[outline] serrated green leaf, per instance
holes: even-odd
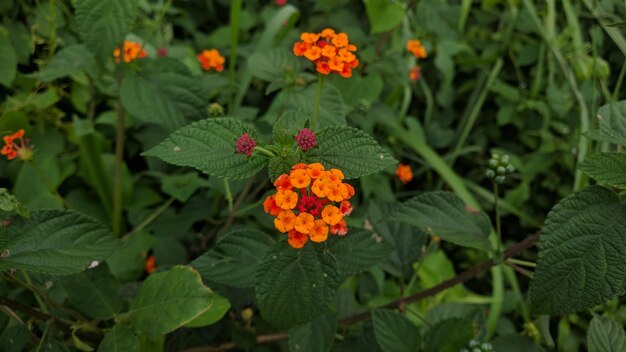
[[[335,258],[327,253],[317,251],[312,243],[308,242],[301,250],[292,249],[284,240],[274,244],[258,269],[255,290],[259,308],[264,319],[280,328],[286,328],[301,324],[307,323],[326,311],[327,305],[338,284],[338,272]]]
[[[248,66],[252,75],[257,78],[270,82],[279,79],[285,78],[286,74],[292,72],[297,72],[299,69],[299,61],[294,55],[284,48],[275,48],[268,51],[258,52],[251,55],[248,59]]]
[[[204,313],[185,325],[187,327],[194,328],[208,326],[213,324],[217,322],[224,317],[229,310],[231,306],[229,300],[215,293],[213,295],[213,302],[211,308]]]
[[[434,325],[425,333],[424,346],[426,352],[457,352],[465,347],[474,336],[474,329],[470,320],[459,318],[450,318],[442,321]]]
[[[136,336],[128,325],[118,325],[120,324],[114,326],[112,330],[104,337],[98,349],[98,352],[140,352],[140,345],[138,337]]]
[[[335,87],[328,83],[324,83],[320,100],[320,104],[318,113],[319,123],[318,127],[324,127],[336,125],[346,125],[346,118],[347,111],[340,92]],[[304,114],[311,116],[314,110],[314,104],[317,94],[317,84],[310,84],[307,88],[300,90],[293,89],[287,90],[281,93],[281,101],[284,105],[284,109],[289,109],[296,110],[301,109]]]
[[[19,215],[26,218],[30,216],[29,210],[14,196],[10,194],[6,188],[0,188],[0,210],[7,212],[15,211]]]
[[[76,20],[78,27],[78,31],[89,49],[93,52],[98,61],[103,62],[113,57],[112,53],[115,47],[121,45],[125,37],[131,30],[138,14],[138,0],[109,0],[105,1],[97,0],[83,0],[78,3],[76,10]]]
[[[81,312],[96,319],[106,320],[112,318],[121,311],[123,302],[121,295],[121,285],[112,275],[109,270],[107,265],[103,263],[92,269],[74,275],[63,277],[58,279],[66,294],[70,304]]]
[[[626,352],[626,334],[623,326],[613,320],[606,317],[598,316],[594,316],[590,323],[587,335],[587,347],[589,352]]]
[[[130,305],[129,314],[132,327],[138,333],[153,336],[166,334],[190,322],[211,308],[213,294],[211,290],[203,284],[199,273],[190,267],[176,266],[165,272],[159,272],[151,275],[144,281]]]
[[[10,38],[9,33],[3,26],[0,26],[0,48],[3,48],[0,51],[0,84],[9,87],[15,78],[17,71],[17,58],[15,50]]]
[[[229,232],[207,252],[189,264],[198,270],[204,279],[210,282],[215,282],[236,287],[250,287],[254,286],[255,278],[255,274],[259,265],[274,242],[269,235],[259,230],[243,228]]]
[[[599,128],[590,131],[586,133],[586,136],[594,140],[603,141],[615,144],[626,146],[626,100],[607,104],[599,108],[597,113]]]
[[[147,63],[143,70],[127,77],[122,82],[120,96],[122,103],[129,113],[140,120],[160,124],[172,131],[185,125],[189,122],[206,116],[205,110],[207,103],[202,87],[196,78],[192,78],[184,65],[175,59],[167,58],[160,58]]]
[[[388,220],[410,224],[429,234],[438,236],[442,239],[462,246],[489,251],[491,247],[488,237],[491,229],[489,218],[483,213],[476,213],[468,210],[462,200],[452,193],[440,191],[424,193],[410,199],[399,206],[391,212]]]
[[[399,25],[405,17],[405,10],[402,4],[398,2],[386,0],[363,0],[369,19],[372,33],[382,33],[391,30]]]
[[[580,311],[602,303],[608,299],[626,293],[626,242],[624,238],[626,231],[626,204],[617,194],[601,186],[592,186],[565,198],[552,208],[542,229],[539,245],[539,257],[536,270],[530,284],[530,295],[532,307],[536,313],[558,315]]]
[[[317,133],[317,146],[304,153],[304,158],[308,163],[320,162],[327,168],[336,168],[341,170],[347,179],[362,177],[382,170],[394,165],[398,162],[392,157],[378,144],[376,140],[364,132],[356,128],[335,126],[323,129]]]
[[[45,67],[44,69],[34,75],[43,82],[49,82],[62,77],[85,71],[92,73],[97,69],[97,64],[93,55],[87,48],[85,45],[79,44],[66,47],[59,51]]]
[[[342,237],[334,236],[329,239],[328,244],[328,251],[337,258],[338,266],[340,273],[345,276],[356,274],[367,270],[371,267],[385,260],[393,250],[393,246],[386,240],[374,232],[362,229],[349,229],[348,234]]]
[[[141,155],[157,157],[164,161],[175,165],[193,167],[207,174],[222,177],[227,177],[233,179],[243,179],[254,175],[264,167],[268,159],[255,153],[250,157],[236,153],[236,140],[245,133],[249,133],[252,138],[258,141],[257,135],[252,127],[233,118],[212,118],[193,123],[174,132],[164,141]]]
[[[332,348],[337,328],[337,317],[333,314],[328,313],[318,317],[310,322],[293,328],[289,330],[289,347],[291,352],[328,352]]]
[[[626,188],[626,154],[611,152],[603,153],[594,154],[586,158],[583,162],[578,165],[578,168],[599,182],[599,183],[621,188]]]
[[[288,174],[291,169],[297,162],[295,158],[291,156],[286,157],[275,157],[269,160],[268,165],[268,175],[271,181],[275,180],[282,174]]]
[[[9,225],[0,226],[0,251],[3,257],[0,261],[0,270],[14,269],[22,269],[54,275],[67,275],[77,273],[86,269],[95,262],[101,262],[110,255],[117,248],[118,243],[109,229],[97,221],[93,219],[70,210],[38,210],[32,212],[28,219],[18,218],[12,218]],[[8,214],[1,214],[0,221],[8,220]]]
[[[513,352],[544,352],[545,350],[540,346],[536,344],[529,338],[525,336],[519,335],[505,335],[497,337],[492,343],[493,351],[498,352],[502,351]]]
[[[394,249],[388,257],[386,261],[381,264],[382,268],[393,275],[402,278],[409,279],[413,271],[412,266],[422,255],[421,248],[425,245],[428,238],[427,234],[419,229],[407,224],[394,221],[387,221],[387,217],[395,203],[372,203],[369,213],[369,217],[375,231],[388,242],[393,245]]]
[[[373,309],[372,316],[376,340],[384,352],[401,352],[416,351],[420,350],[421,344],[421,334],[415,325],[405,317],[396,311],[385,309]]]

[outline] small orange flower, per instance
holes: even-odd
[[[397,167],[395,172],[398,177],[402,183],[406,184],[412,180],[413,178],[413,173],[411,167],[408,165],[403,164],[399,164]]]
[[[420,66],[416,65],[417,66],[412,67],[409,72],[409,77],[411,81],[416,81],[420,79],[421,75],[421,70]]]
[[[223,65],[225,61],[224,57],[220,55],[219,51],[215,49],[205,50],[198,54],[197,58],[201,65],[203,70],[208,71],[214,69],[219,72],[223,71],[224,67]]]
[[[330,225],[334,225],[338,223],[342,220],[343,215],[342,215],[340,209],[335,206],[331,205],[327,205],[322,211],[322,220],[326,223]]]
[[[0,155],[6,155],[8,160],[12,160],[16,158],[19,158],[25,161],[32,159],[33,155],[33,148],[29,144],[29,140],[26,138],[24,138],[24,131],[25,130],[21,129],[16,132],[10,135],[3,136],[4,146],[0,150]]]
[[[123,55],[122,60],[126,63],[131,62],[139,58],[145,58],[147,55],[146,51],[142,49],[142,45],[138,43],[126,40],[122,45]],[[122,55],[120,48],[115,48],[113,51],[113,56],[118,64]]]
[[[289,177],[291,183],[295,188],[299,188],[299,189],[308,187],[311,182],[311,178],[308,174],[307,170],[299,169],[297,169],[292,171]]]
[[[319,220],[319,219],[314,221],[314,225],[309,234],[310,239],[314,242],[322,242],[326,240],[329,232],[329,228],[327,224],[322,220]]]
[[[321,163],[304,164],[300,163],[293,166],[288,174],[280,175],[275,181],[276,193],[267,197],[263,203],[265,212],[275,216],[274,224],[278,231],[288,234],[288,242],[292,248],[302,248],[309,239],[314,242],[322,242],[326,240],[329,234],[344,236],[348,230],[344,217],[350,216],[352,209],[352,204],[346,200],[354,195],[355,191],[351,185],[343,182],[344,174],[338,169],[326,170]]]
[[[315,63],[317,72],[324,75],[327,75],[334,72],[346,78],[352,76],[352,69],[356,68],[359,63],[354,53],[358,48],[354,45],[349,43],[348,35],[345,33],[336,33],[332,28],[327,28],[319,33],[302,33],[300,37],[301,41],[294,44],[293,51],[294,55],[301,57],[302,56]]]
[[[306,234],[301,233],[296,230],[290,230],[288,234],[288,243],[292,246],[290,247],[298,249],[304,247],[309,238]]]
[[[284,210],[290,210],[295,208],[298,202],[298,195],[294,192],[290,190],[283,191],[278,191],[274,197],[275,202],[277,206]]]
[[[310,214],[305,212],[301,212],[296,218],[294,227],[298,231],[305,234],[309,234],[311,230],[312,230],[315,224],[313,215]]]
[[[296,216],[293,211],[289,210],[285,210],[280,212],[274,221],[275,226],[280,232],[284,233],[290,231],[294,228],[295,224]]]
[[[422,45],[421,41],[416,39],[412,39],[407,41],[407,45],[406,46],[407,50],[417,58],[422,59],[427,57],[427,53],[425,49]]]
[[[145,271],[149,274],[150,274],[156,270],[156,259],[154,255],[150,255],[146,260],[145,265]]]

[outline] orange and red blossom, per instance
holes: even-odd
[[[417,58],[422,59],[427,57],[427,53],[420,40],[414,39],[410,40],[408,40],[406,45],[407,51],[408,51]]]
[[[301,41],[295,43],[293,49],[293,54],[300,57],[302,56],[315,63],[317,72],[321,74],[327,75],[331,73],[336,73],[345,78],[351,77],[352,73],[352,69],[357,67],[359,62],[354,53],[358,48],[354,45],[349,43],[348,37],[346,33],[336,33],[332,28],[327,28],[318,33],[310,33],[306,32],[302,33],[300,37]]]
[[[24,131],[25,130],[21,129],[16,132],[10,135],[3,136],[3,140],[4,144],[1,150],[0,149],[0,154],[5,155],[8,160],[12,160],[16,158],[19,158],[26,161],[32,159],[33,153],[32,146],[29,145],[29,140],[26,138],[24,138]]]
[[[156,259],[154,255],[150,255],[146,260],[145,265],[145,271],[149,274],[151,274],[155,269],[156,271]]]
[[[198,54],[197,58],[201,65],[203,70],[208,71],[213,69],[219,72],[223,71],[224,67],[224,63],[225,61],[224,57],[220,55],[219,51],[216,49],[211,49],[209,50],[205,50]]]
[[[416,65],[411,68],[409,72],[409,77],[411,81],[417,81],[420,79],[421,75],[421,67],[418,65]]]
[[[327,240],[328,234],[344,236],[348,229],[344,218],[350,215],[352,211],[352,206],[349,200],[355,193],[353,186],[343,182],[344,176],[340,170],[336,169],[326,170],[321,163],[305,164],[300,163],[293,166],[289,173],[280,175],[274,182],[276,193],[267,197],[263,204],[265,212],[275,217],[274,224],[277,230],[288,235],[288,243],[294,248],[301,248],[310,240],[314,242],[323,242]]]
[[[402,183],[406,184],[412,180],[413,178],[413,173],[411,167],[408,165],[403,164],[399,164],[397,167],[395,172],[398,177]]]
[[[122,60],[126,63],[131,62],[139,58],[145,58],[147,55],[146,51],[142,49],[142,45],[138,43],[126,40],[122,45],[122,49],[121,51],[119,47],[113,50],[113,55],[115,58],[115,60],[118,64],[120,61],[120,56],[122,56]],[[123,57],[122,54],[122,50],[123,50]]]

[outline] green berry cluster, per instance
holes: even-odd
[[[485,342],[481,343],[477,340],[475,339],[471,339],[467,347],[460,350],[460,352],[488,352],[493,351],[493,347],[491,343]]]
[[[485,173],[486,177],[492,180],[497,184],[502,184],[506,180],[506,176],[514,172],[515,168],[510,164],[509,155],[501,155],[493,153],[488,163],[488,168]]]

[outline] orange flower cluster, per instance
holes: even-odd
[[[123,60],[126,64],[139,58],[145,58],[147,55],[146,51],[142,49],[142,45],[138,43],[130,41],[124,41],[123,46]],[[113,51],[113,55],[115,58],[115,60],[118,64],[120,61],[121,52],[120,48],[115,48]]]
[[[344,217],[350,215],[353,208],[349,200],[355,193],[354,189],[350,184],[342,182],[344,175],[340,170],[336,169],[325,170],[322,164],[317,163],[311,164],[295,164],[289,174],[281,174],[274,183],[277,191],[274,195],[268,196],[263,204],[265,212],[275,217],[274,225],[280,232],[288,234],[288,242],[294,248],[302,248],[309,239],[314,242],[322,242],[326,240],[329,234],[342,236],[346,234],[348,230]]]
[[[25,130],[21,129],[13,134],[4,136],[3,139],[4,145],[0,151],[0,154],[6,155],[8,160],[14,159],[18,157],[23,160],[28,160],[32,159],[33,155],[32,147],[29,145],[28,140],[24,140],[24,131]]]
[[[425,48],[422,45],[421,41],[416,39],[412,39],[407,41],[406,47],[408,51],[418,59],[423,59],[427,57],[427,53]],[[410,69],[409,76],[410,80],[415,81],[419,80],[421,76],[421,67],[417,64]]]
[[[425,49],[422,45],[421,41],[416,39],[411,39],[413,40],[408,40],[407,43],[406,47],[408,52],[412,53],[415,57],[419,59],[423,59],[427,57],[427,53]]]
[[[204,71],[210,71],[212,68],[219,72],[223,71],[224,67],[224,63],[225,61],[224,57],[220,55],[219,51],[216,49],[209,50],[205,50],[198,54],[197,58],[200,63]]]
[[[303,56],[316,64],[316,70],[321,74],[327,75],[333,72],[339,74],[346,79],[352,76],[352,69],[357,67],[359,62],[354,53],[358,48],[354,45],[350,44],[346,33],[336,33],[332,28],[327,28],[319,33],[302,33],[300,37],[301,41],[294,44],[293,53],[297,56]]]
[[[409,182],[413,179],[413,173],[411,167],[408,165],[403,164],[399,164],[397,167],[395,172],[398,177],[403,184],[407,184]]]

